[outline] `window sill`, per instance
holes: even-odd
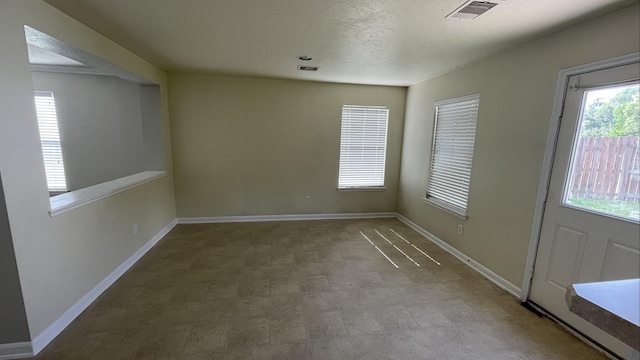
[[[162,177],[166,175],[166,171],[145,171],[139,173],[110,181],[89,187],[70,192],[50,198],[51,209],[49,212],[52,217],[97,201],[107,197]]]
[[[423,198],[424,201],[428,204],[446,212],[459,218],[463,220],[467,220],[468,218],[469,217],[465,214],[467,213],[462,212],[457,208],[443,202],[442,201],[431,198]]]
[[[353,187],[341,188],[337,188],[338,193],[339,192],[343,192],[362,191],[385,191],[387,187],[381,186],[383,187]]]

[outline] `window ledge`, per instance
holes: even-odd
[[[439,200],[431,198],[426,198],[422,198],[426,203],[446,212],[455,216],[463,220],[467,220],[468,216],[458,208],[452,206]]]
[[[355,187],[337,188],[338,193],[339,192],[343,192],[360,191],[385,191],[387,187],[381,186],[383,187]]]
[[[51,209],[49,212],[52,217],[68,211],[72,210],[126,190],[165,176],[168,173],[165,171],[146,171],[139,173],[110,181],[89,187],[70,192],[50,198]]]

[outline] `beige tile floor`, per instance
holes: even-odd
[[[143,359],[283,359],[602,359],[606,358],[546,318],[539,317],[520,306],[519,301],[491,283],[450,255],[395,219],[348,220],[179,225],[174,229],[46,348],[36,359],[94,360]],[[392,265],[360,232],[364,234],[399,267]],[[420,265],[416,265],[385,240],[381,234]],[[439,265],[414,248],[411,243],[433,258]],[[408,241],[402,240],[392,229]]]

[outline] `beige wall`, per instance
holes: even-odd
[[[317,213],[383,212],[396,210],[400,156],[406,88],[336,84],[310,82],[170,73],[169,82],[177,213],[179,217],[199,217]],[[342,104],[388,106],[390,110],[385,184],[387,190],[379,192],[337,192],[341,112]],[[311,196],[311,203],[305,203],[305,195]]]
[[[638,7],[634,6],[605,17],[569,29],[555,35],[508,50],[451,73],[410,87],[408,92],[398,210],[403,215],[519,287],[521,286],[538,186],[558,74],[561,69],[639,51],[639,32]],[[463,221],[425,203],[422,199],[425,195],[428,163],[433,127],[433,102],[480,92],[480,104],[468,207],[469,220]],[[457,236],[456,229],[458,222],[465,225],[464,236]]]
[[[165,154],[171,154],[170,147],[166,81],[164,72],[46,4],[36,0],[2,0],[0,4],[0,79],[0,167],[6,199],[6,203],[31,338],[35,339],[68,309],[163,228],[175,218],[172,175],[167,176],[54,217],[48,216],[49,201],[33,100],[33,90],[23,26],[28,25],[60,40],[84,50],[159,84],[162,96]],[[133,236],[132,225],[136,221],[141,231]],[[171,170],[171,157],[166,156],[167,168]]]

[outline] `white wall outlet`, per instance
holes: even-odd
[[[305,199],[306,203],[310,203],[311,202],[311,198],[308,194]]]
[[[463,235],[464,230],[464,226],[462,224],[458,224],[457,229],[458,236],[459,235]]]
[[[138,225],[138,223],[134,223],[133,226],[133,232],[134,234],[138,234],[139,230]]]

